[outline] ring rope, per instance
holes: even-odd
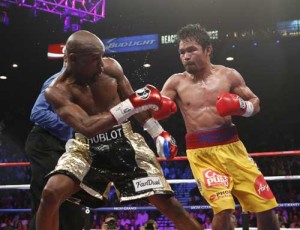
[[[263,178],[268,181],[272,181],[289,180],[300,180],[300,175],[293,175],[289,176],[267,176]],[[27,184],[21,184],[19,185],[0,185],[0,190],[3,189],[29,189],[31,185]],[[195,179],[171,179],[166,181],[170,184],[172,184],[192,183],[196,183]]]
[[[300,155],[300,150],[293,150],[289,151],[283,151],[271,152],[267,152],[249,153],[248,155],[252,157],[260,157],[277,156],[289,156]],[[179,156],[169,160],[166,160],[168,161],[180,161],[187,160],[187,156]],[[160,161],[165,161],[165,159],[158,157],[160,158],[156,158]]]
[[[6,167],[21,166],[28,166],[31,164],[28,162],[11,162],[9,163],[0,163],[0,168],[2,167]]]
[[[157,210],[157,208],[153,206],[119,206],[115,207],[104,207],[92,209],[90,210],[101,211],[132,211],[143,210],[147,211],[148,210]],[[187,210],[195,210],[206,209],[210,209],[212,208],[208,205],[190,205],[192,206],[186,205],[188,206],[182,206]],[[29,212],[32,210],[30,209],[0,209],[0,212]],[[300,203],[280,203],[279,202],[278,207],[300,207]],[[238,204],[236,204],[236,208],[238,208],[241,206]]]
[[[285,151],[269,152],[249,153],[249,156],[253,157],[257,157],[276,156],[287,156],[300,155],[300,150],[293,150],[289,151]],[[7,162],[3,163],[0,163],[0,168],[3,167],[22,166],[28,166],[31,164],[28,162],[12,162],[8,163]],[[182,161],[187,160],[187,157],[185,156],[179,156],[172,159],[168,160],[158,157],[157,159],[160,161]]]

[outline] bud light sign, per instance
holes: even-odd
[[[140,51],[156,49],[158,48],[158,34],[152,34],[150,35],[135,36],[127,37],[116,38],[106,39],[102,39],[106,49],[105,53],[110,53],[129,52]]]

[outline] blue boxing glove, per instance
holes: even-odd
[[[145,122],[143,126],[144,130],[148,132],[150,135],[155,141],[156,149],[157,149],[157,153],[161,158],[169,160],[174,158],[177,155],[178,149],[175,139],[166,131],[161,126],[158,121],[153,118],[150,118]]]

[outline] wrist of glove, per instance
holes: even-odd
[[[134,108],[132,104],[129,99],[126,99],[126,100],[113,107],[110,111],[110,112],[113,116],[119,125],[120,124],[122,123],[130,117],[135,113]]]
[[[252,115],[254,111],[254,107],[253,104],[249,101],[244,101],[246,109],[245,107],[244,111],[245,111],[242,115],[242,116],[247,117],[253,116]]]
[[[218,112],[221,116],[236,115],[241,116],[248,117],[252,116],[254,111],[254,107],[252,103],[250,101],[246,101],[244,100],[239,96],[235,94],[226,93],[222,93],[217,99],[216,104],[216,108]]]
[[[161,126],[158,121],[153,118],[149,118],[145,123],[143,127],[145,131],[147,131],[150,135],[155,141],[156,149],[157,149],[157,153],[161,158],[166,159],[171,159],[175,157],[177,155],[178,149],[175,139],[166,131]]]
[[[134,107],[129,99],[126,99],[126,100],[113,107],[110,111],[110,112],[113,116],[119,125],[120,124],[121,124],[133,115],[147,110],[154,107],[153,105],[144,105],[137,108]]]

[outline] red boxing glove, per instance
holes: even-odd
[[[158,89],[151,85],[146,84],[146,86],[134,92],[129,98],[110,109],[110,112],[113,116],[119,125],[120,124],[124,122],[124,121],[133,115],[140,112],[150,109],[154,110],[158,110],[161,105],[161,95]]]
[[[155,141],[157,152],[157,153],[161,158],[166,159],[172,159],[177,155],[178,149],[175,139],[166,131],[161,126],[158,121],[153,118],[149,118],[145,123],[143,127],[151,136]]]
[[[152,114],[153,117],[157,120],[162,120],[168,117],[177,112],[177,107],[175,102],[168,97],[164,96],[162,96],[162,100],[161,101],[162,103],[159,110],[157,111],[151,110]]]
[[[161,101],[162,97],[159,90],[155,87],[149,84],[146,85],[146,86],[134,92],[129,98],[134,108],[145,106],[145,105],[154,110],[158,110],[159,109],[161,105]]]
[[[225,93],[224,93],[217,97],[216,107],[218,112],[221,116],[236,115],[247,117],[250,117],[253,113],[254,109],[253,105],[250,101],[246,101],[242,99],[242,98],[235,94]]]

